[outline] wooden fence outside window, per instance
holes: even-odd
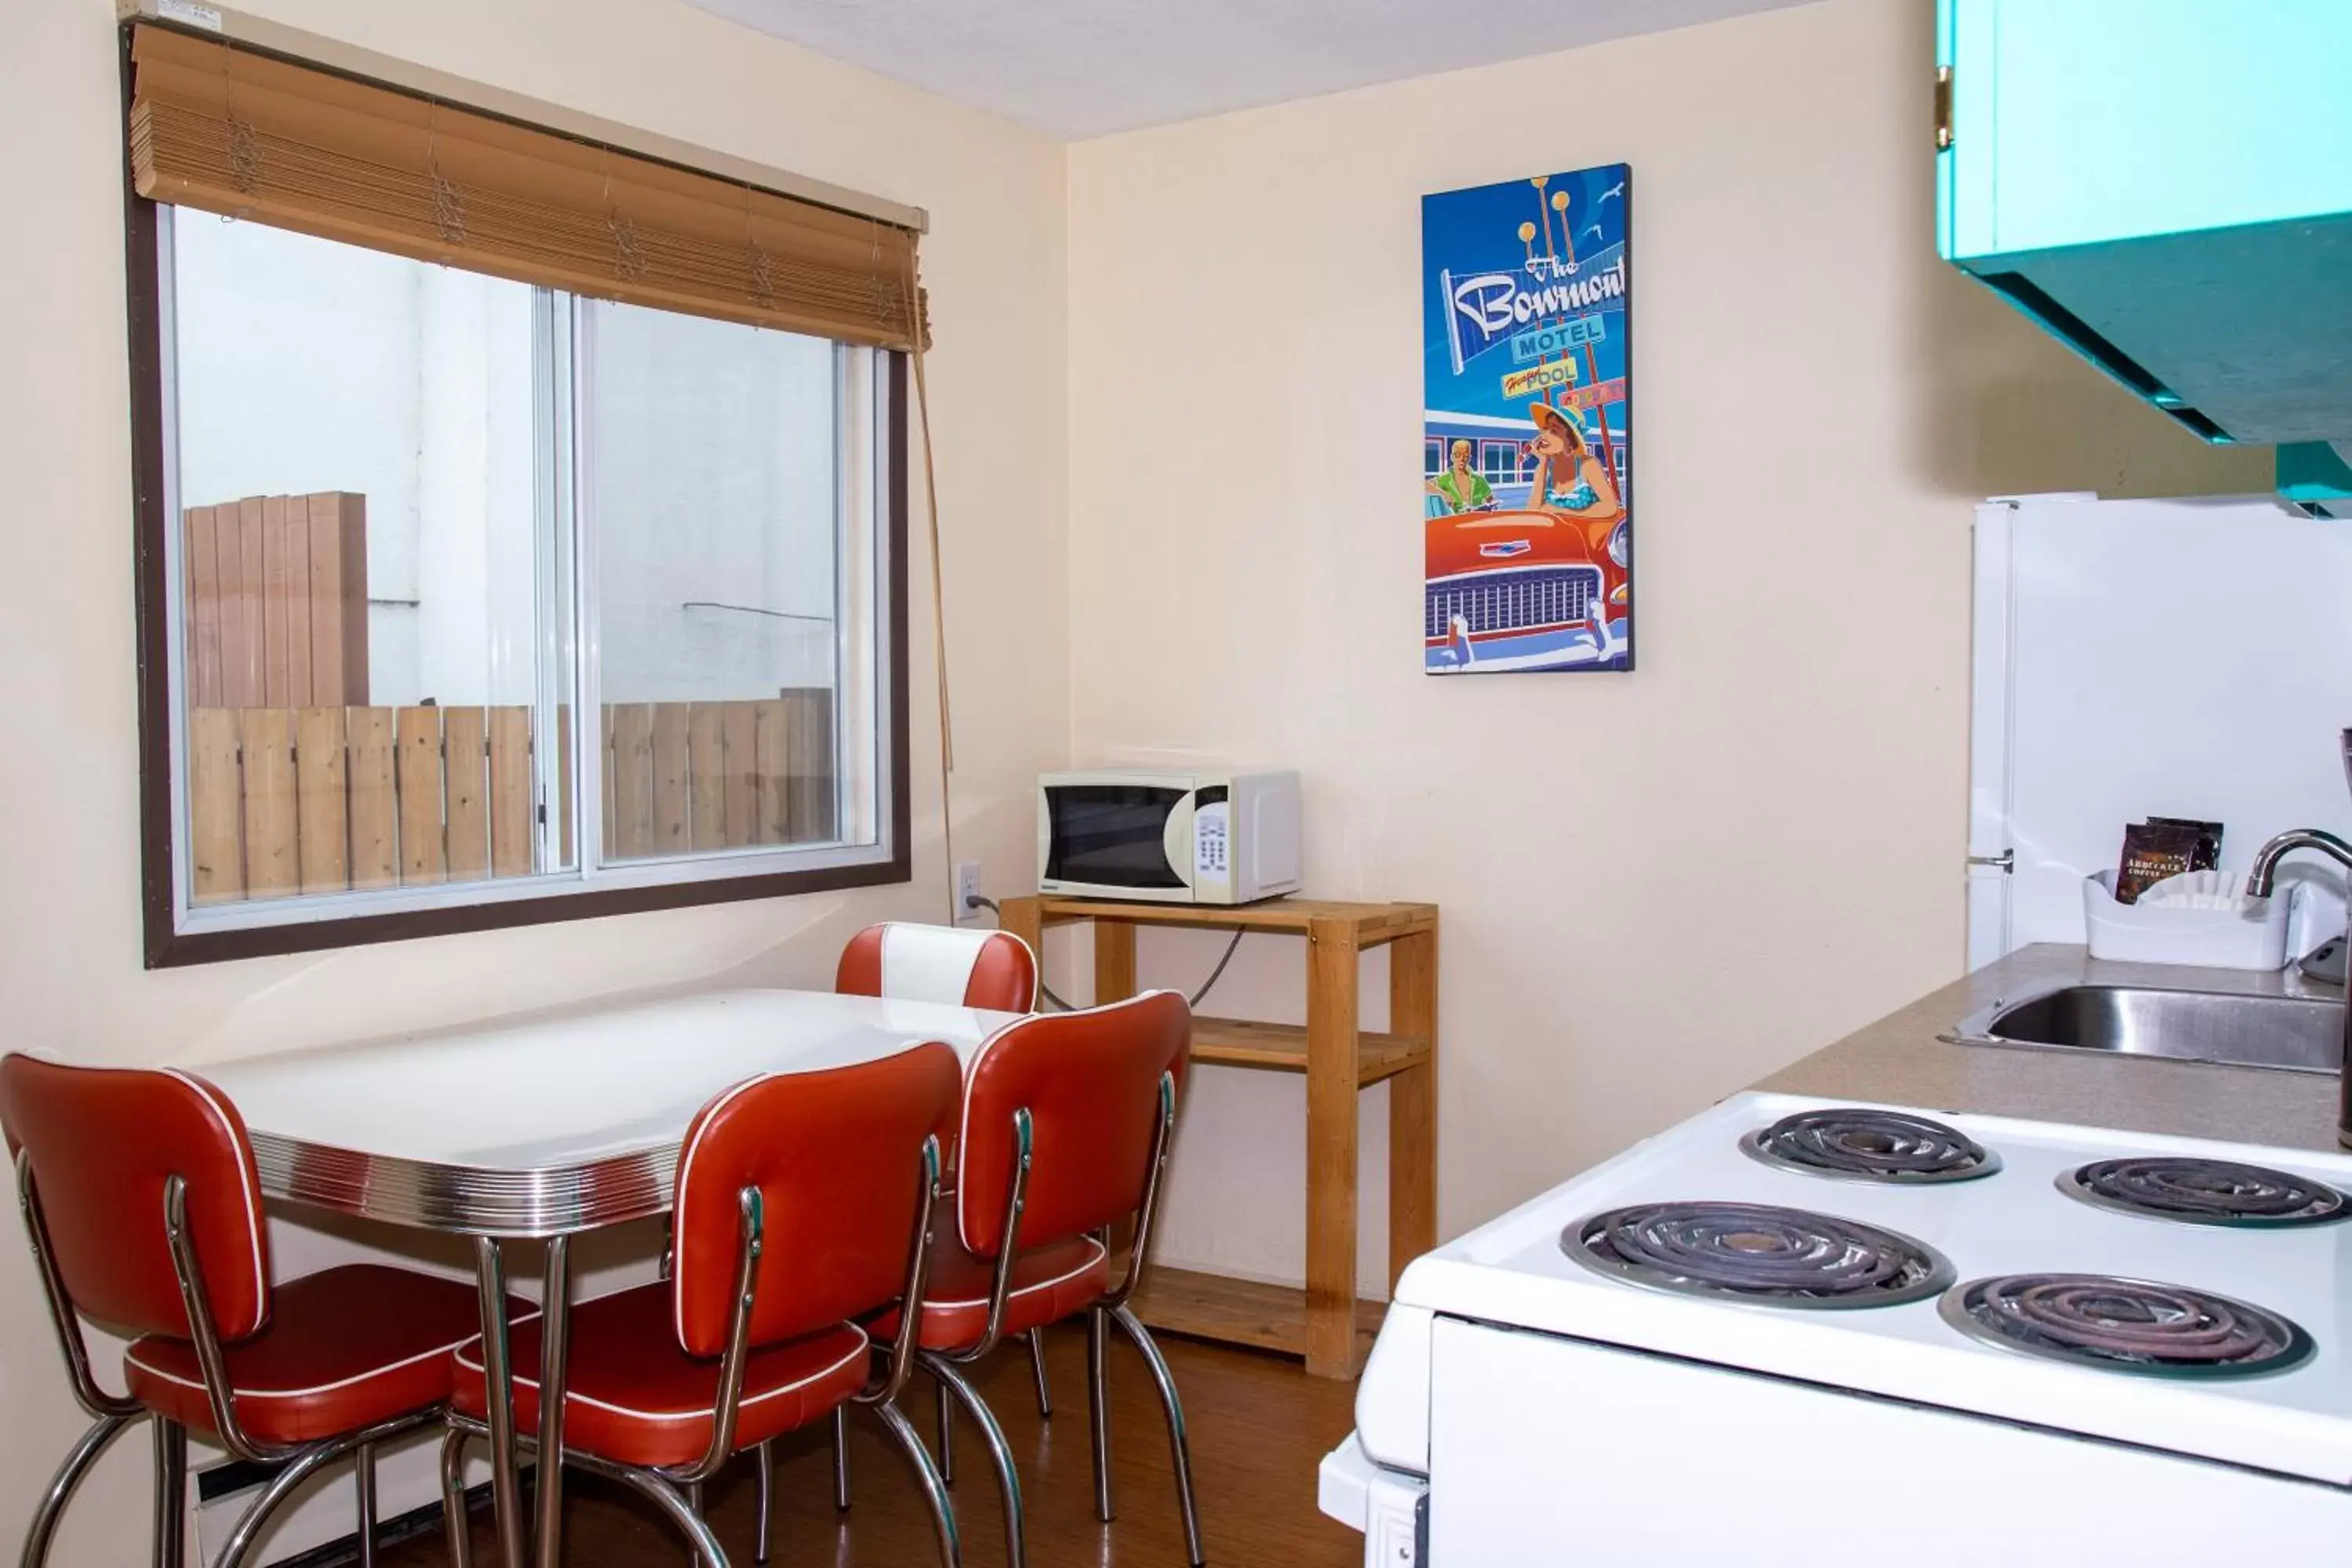
[[[189,727],[189,798],[194,902],[200,903],[532,875],[535,867],[532,710],[528,707],[195,708]],[[602,711],[603,856],[609,862],[747,847],[825,842],[836,836],[830,690],[808,688],[762,700],[606,705]],[[572,794],[568,764],[559,762],[557,806],[561,862],[572,864]],[[560,711],[559,759],[570,757],[570,709]]]

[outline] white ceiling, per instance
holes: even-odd
[[[1069,140],[1586,45],[1796,4],[1802,0],[688,0],[694,5],[818,51]]]

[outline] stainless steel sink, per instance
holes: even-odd
[[[2003,1000],[1967,1018],[1944,1038],[1960,1045],[2093,1051],[2331,1074],[2343,1066],[2345,1005],[2323,999],[2105,985],[2068,985],[2039,994]]]

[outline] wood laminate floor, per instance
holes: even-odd
[[[1316,1511],[1316,1464],[1352,1427],[1353,1384],[1307,1378],[1295,1360],[1159,1335],[1185,1404],[1207,1557],[1212,1568],[1349,1568],[1361,1562],[1362,1538]],[[1164,1429],[1147,1367],[1115,1334],[1110,1366],[1116,1522],[1095,1521],[1081,1331],[1066,1324],[1046,1336],[1055,1415],[1039,1419],[1025,1352],[1016,1344],[999,1350],[975,1381],[1004,1426],[1021,1468],[1032,1568],[1182,1568],[1185,1558]],[[779,1442],[773,1563],[777,1568],[925,1568],[938,1562],[928,1516],[908,1468],[868,1415],[852,1421],[853,1509],[835,1513],[825,1427]],[[684,1540],[635,1497],[573,1471],[567,1479],[566,1563],[578,1568],[682,1568]],[[1000,1568],[1004,1561],[1003,1518],[992,1472],[975,1427],[958,1421],[954,1497],[970,1568]],[[755,1485],[747,1456],[709,1484],[709,1514],[734,1568],[751,1564]],[[439,1568],[447,1562],[445,1540],[434,1531],[383,1552],[382,1568]],[[932,1431],[930,1384],[919,1374],[904,1404],[928,1442]],[[477,1509],[472,1521],[475,1563],[496,1562],[487,1509]]]

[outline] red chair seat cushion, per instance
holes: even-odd
[[[1016,1258],[1001,1332],[1011,1337],[1059,1321],[1097,1301],[1110,1288],[1108,1255],[1099,1243],[1082,1236],[1022,1253]],[[984,1332],[995,1265],[966,1250],[952,1227],[944,1227],[936,1240],[926,1282],[919,1341],[923,1349],[950,1351],[975,1344]],[[869,1326],[877,1340],[888,1341],[898,1331],[898,1313],[894,1309]]]
[[[678,1346],[670,1285],[654,1284],[580,1303],[572,1309],[564,1418],[564,1445],[628,1466],[669,1466],[700,1458],[710,1441],[720,1362],[688,1356]],[[742,1449],[827,1415],[864,1386],[869,1373],[869,1342],[864,1331],[847,1323],[761,1349],[747,1358],[734,1441]],[[535,1432],[539,1417],[540,1322],[519,1324],[510,1338],[517,1428]],[[457,1352],[454,1408],[474,1419],[487,1418],[481,1342],[477,1335]]]
[[[478,1298],[473,1286],[390,1266],[362,1264],[336,1268],[276,1285],[270,1318],[258,1333],[224,1350],[236,1416],[252,1440],[271,1445],[304,1443],[345,1434],[443,1404],[450,1394],[454,1348],[479,1332]],[[215,1425],[193,1342],[153,1334],[135,1341],[125,1355],[127,1392],[148,1407],[198,1432],[212,1432]]]

